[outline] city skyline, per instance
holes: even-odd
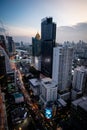
[[[9,0],[1,0],[0,3],[0,20],[3,24],[0,29],[0,33],[2,31],[3,25],[6,31],[6,33],[13,36],[13,39],[16,41],[20,41],[31,42],[31,37],[35,36],[35,35],[38,31],[40,34],[41,30],[41,19],[45,17],[53,17],[53,18],[57,25],[57,32],[56,41],[59,42],[70,41],[74,41],[83,40],[87,42],[87,36],[86,38],[87,28],[87,19],[86,15],[87,9],[87,1],[85,0],[62,0],[61,1],[57,0],[43,0],[45,1],[35,0],[30,1],[28,0],[17,0],[13,1]]]

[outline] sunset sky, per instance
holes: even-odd
[[[72,41],[74,41],[83,40],[87,42],[87,0],[0,0],[0,30],[2,31],[3,26],[6,30],[6,33],[12,36],[14,36],[13,37],[15,41],[19,41],[23,40],[25,42],[31,42],[31,38],[33,35],[33,38],[38,31],[40,34],[41,26],[41,19],[45,17],[53,17],[53,21],[56,22],[57,26],[57,32],[56,41],[59,42],[63,42],[67,40]],[[3,25],[2,24],[3,22]]]

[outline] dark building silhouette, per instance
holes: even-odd
[[[9,53],[13,53],[15,50],[15,45],[12,37],[10,36],[6,36],[6,37],[8,44],[8,51]]]
[[[56,32],[56,24],[52,21],[52,17],[48,17],[50,18],[46,18],[42,19],[41,24],[41,72],[45,75],[49,77],[52,77],[52,68],[53,54],[53,47],[55,47]]]
[[[3,90],[6,85],[6,69],[5,60],[5,56],[0,55],[0,83],[2,90]]]
[[[2,46],[7,53],[6,43],[4,35],[0,35],[0,42],[1,48]]]
[[[32,38],[32,56],[40,56],[41,54],[41,42],[39,33],[37,33],[35,37],[36,38]]]
[[[87,128],[87,97],[83,97],[81,98],[80,98],[72,102],[71,109],[71,120],[72,126],[74,129],[72,130],[86,130]]]

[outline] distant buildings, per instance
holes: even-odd
[[[41,71],[45,76],[52,77],[52,69],[53,55],[53,47],[55,47],[56,32],[56,24],[52,21],[52,17],[48,17],[50,18],[46,18],[42,19],[41,26]]]
[[[74,44],[74,59],[73,57],[74,61],[76,67],[76,63],[77,61],[77,65],[82,66],[80,65],[87,66],[87,43],[84,42],[80,40],[78,43]],[[79,60],[79,61],[78,62],[78,60]]]
[[[69,47],[65,45],[66,46],[59,46],[54,48],[53,55],[53,68],[52,77],[53,81],[55,81],[58,85],[58,89],[59,91],[63,91],[68,90],[71,84],[71,78],[72,74],[71,76],[72,64],[73,52],[73,48],[71,47]]]

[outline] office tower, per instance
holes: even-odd
[[[3,47],[6,52],[7,52],[6,40],[5,39],[4,35],[0,35],[0,46]]]
[[[87,69],[83,66],[79,67],[77,67],[74,71],[73,80],[72,85],[74,90],[80,91],[84,91],[84,90],[86,86],[86,81],[87,73]]]
[[[87,97],[84,97],[80,98],[72,102],[71,107],[71,124],[73,129],[78,130],[86,130],[87,128]]]
[[[3,91],[4,89],[4,88],[6,85],[6,69],[5,60],[5,56],[1,55],[0,56],[0,84]]]
[[[57,84],[56,83],[51,80],[53,79],[47,78],[43,78],[41,81],[42,86],[41,89],[41,94],[40,98],[41,100],[44,104],[45,105],[50,101],[55,101],[57,98]]]
[[[36,38],[32,38],[32,62],[35,68],[40,71],[41,69],[41,42],[39,33],[37,33],[35,37]]]
[[[52,77],[52,68],[53,54],[53,47],[55,46],[56,32],[56,25],[53,21],[51,17],[43,19],[42,18],[41,27],[41,71],[45,76]]]
[[[52,77],[53,81],[54,81],[58,84],[58,88],[60,91],[67,90],[69,87],[71,83],[71,75],[72,63],[73,53],[73,49],[71,47],[65,46],[57,46],[59,47],[55,47],[53,51],[53,68]]]
[[[15,51],[15,45],[13,40],[11,36],[6,36],[8,46],[8,50],[9,54],[13,54]]]
[[[35,58],[35,56],[40,56],[41,54],[41,42],[39,33],[37,33],[35,37],[36,38],[32,38],[32,54]]]
[[[0,83],[3,91],[4,90],[5,90],[6,85],[7,81],[6,74],[7,72],[11,71],[11,68],[9,59],[7,54],[3,48],[3,47],[0,46]]]
[[[3,47],[0,46],[0,55],[5,57],[5,60],[6,72],[8,72],[12,70],[11,67],[10,61],[8,55],[7,54],[3,48]],[[0,61],[0,63],[1,63],[1,62]]]

